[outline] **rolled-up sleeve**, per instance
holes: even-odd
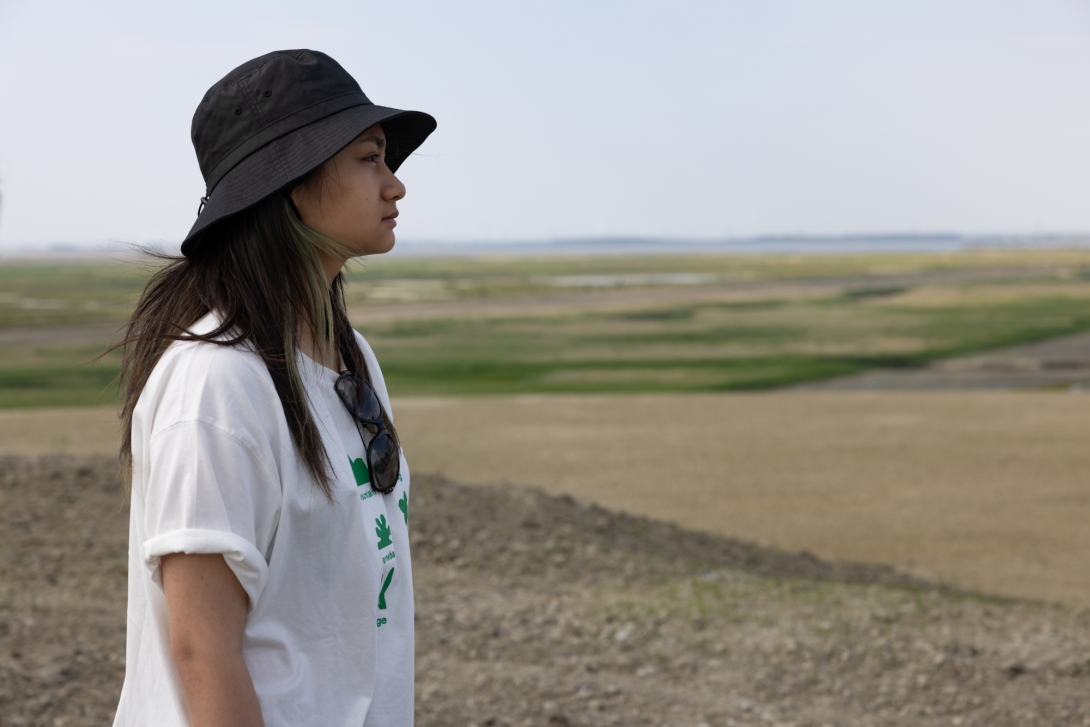
[[[140,547],[140,556],[155,582],[161,586],[160,556],[175,553],[200,554],[221,553],[247,593],[251,612],[258,602],[268,578],[268,559],[280,512],[280,488],[278,476],[258,446],[205,421],[184,421],[157,433],[150,442],[150,466],[144,498],[144,531],[146,538]]]

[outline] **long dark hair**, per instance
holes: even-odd
[[[296,345],[304,325],[316,347],[339,352],[346,367],[368,382],[371,378],[346,313],[343,276],[339,273],[329,287],[317,251],[339,252],[337,243],[302,225],[286,188],[204,230],[190,257],[166,256],[167,262],[148,282],[125,329],[121,378],[123,435],[119,458],[128,480],[132,474],[132,413],[154,367],[171,342],[196,340],[223,346],[246,345],[264,361],[280,399],[292,438],[310,474],[328,498],[332,496],[328,455],[312,415],[296,364]],[[212,310],[220,316],[221,325],[205,335],[192,334],[187,329]],[[397,443],[397,436],[388,412],[383,413],[387,428]],[[302,185],[322,183],[312,175]]]

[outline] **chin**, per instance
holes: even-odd
[[[396,237],[391,233],[388,239],[377,245],[374,247],[372,254],[381,254],[386,253],[393,249],[396,243]]]
[[[395,236],[391,233],[378,240],[374,240],[361,244],[355,245],[354,256],[360,257],[383,254],[389,252],[395,245]]]

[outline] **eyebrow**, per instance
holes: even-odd
[[[356,143],[374,142],[381,149],[385,147],[386,143],[385,138],[375,135],[371,135],[364,137],[356,139]]]

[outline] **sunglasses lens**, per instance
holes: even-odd
[[[347,374],[342,376],[336,381],[335,388],[339,397],[354,417],[362,421],[371,422],[378,422],[381,418],[381,408],[379,400],[372,387],[355,375]]]
[[[342,402],[352,415],[355,416],[357,403],[360,380],[353,375],[345,373],[341,375],[337,380],[334,388]]]
[[[371,470],[371,475],[376,489],[384,493],[391,491],[396,485],[399,473],[399,452],[391,436],[384,431],[374,438],[369,448],[369,455]]]
[[[378,398],[372,387],[368,383],[360,381],[359,394],[357,400],[357,416],[362,419],[372,422],[377,422],[381,420],[381,406]]]

